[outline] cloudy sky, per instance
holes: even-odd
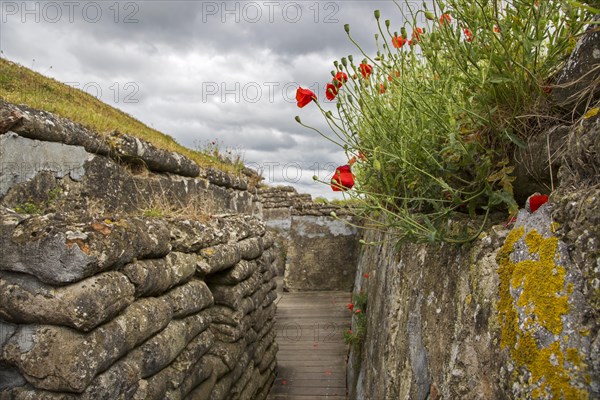
[[[348,39],[343,26],[349,22],[353,37],[369,52],[373,52],[376,25],[372,10],[381,9],[382,19],[392,20],[392,31],[399,31],[402,18],[397,5],[390,1],[112,1],[1,1],[0,47],[3,56],[46,75],[80,88],[123,110],[149,125],[172,136],[181,144],[194,148],[216,140],[220,146],[242,154],[247,165],[260,170],[268,184],[290,184],[302,192],[334,199],[334,194],[328,186],[313,182],[313,174],[327,181],[336,166],[346,164],[344,152],[312,131],[297,125],[293,116],[300,115],[305,123],[325,130],[324,119],[313,104],[299,110],[294,99],[297,86],[310,87],[324,101],[325,86],[331,79],[332,61],[352,53],[359,60],[359,52]]]

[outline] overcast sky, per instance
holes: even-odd
[[[327,181],[336,166],[346,164],[344,152],[312,131],[299,126],[294,119],[297,114],[309,125],[323,128],[324,120],[313,103],[299,110],[294,99],[297,86],[309,87],[325,102],[325,86],[331,79],[332,61],[352,53],[359,60],[358,50],[348,40],[343,25],[349,22],[353,36],[367,51],[373,51],[374,35],[377,29],[372,10],[381,9],[382,19],[392,19],[392,31],[399,31],[402,18],[397,6],[391,1],[43,1],[37,2],[1,1],[0,47],[3,56],[46,75],[80,88],[125,111],[148,125],[172,136],[181,144],[194,148],[215,140],[222,146],[242,153],[247,165],[261,170],[267,184],[291,184],[301,191],[315,196],[336,197],[328,186],[313,182],[313,174]]]

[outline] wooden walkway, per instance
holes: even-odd
[[[277,376],[268,399],[273,400],[304,400],[323,399],[346,400],[346,363],[347,347],[343,339],[343,332],[349,328],[351,320],[351,313],[346,306],[350,299],[350,292],[307,292],[279,293],[276,318],[277,342],[279,346]],[[282,282],[278,281],[279,289]]]

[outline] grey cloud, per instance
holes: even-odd
[[[96,23],[76,9],[73,23],[65,16],[57,23],[22,21],[20,15],[10,15],[0,26],[0,47],[9,58],[30,67],[32,58],[37,59],[33,68],[64,82],[95,83],[102,89],[102,100],[121,109],[153,127],[171,135],[182,144],[191,147],[216,138],[226,147],[241,148],[247,161],[259,165],[267,163],[299,163],[302,176],[294,185],[313,194],[334,196],[328,186],[312,183],[314,171],[322,178],[347,160],[342,150],[294,121],[294,116],[299,115],[306,124],[328,132],[325,120],[313,103],[300,110],[293,101],[297,86],[310,87],[323,100],[325,96],[324,87],[329,80],[333,60],[352,53],[359,62],[359,51],[347,38],[343,25],[349,22],[353,38],[371,55],[375,51],[373,36],[377,31],[373,10],[381,9],[382,19],[392,18],[392,30],[400,30],[401,17],[392,1],[279,1],[275,7],[274,22],[269,21],[265,2],[140,1],[102,2],[96,1],[102,8],[102,16]],[[235,88],[237,83],[240,88],[258,86],[264,91],[256,102],[242,94],[238,100],[231,94],[222,97],[221,90]],[[292,17],[290,4],[301,4],[303,14],[297,23],[283,17],[281,13],[286,4]],[[225,14],[226,22],[221,21],[221,8],[225,2],[231,11],[237,3],[240,9],[239,22],[235,21],[236,14]],[[124,84],[135,83],[137,90],[132,102],[125,101]],[[252,4],[262,6],[262,17],[253,23]],[[208,95],[209,85],[217,85],[219,92]],[[272,93],[268,92],[267,83],[277,85]],[[115,100],[114,88],[116,83],[120,92]],[[280,176],[272,182],[286,183]],[[27,2],[27,7],[38,4],[45,2]],[[326,109],[336,106],[323,102]],[[212,15],[214,4],[217,14]]]

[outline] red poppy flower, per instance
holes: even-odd
[[[347,307],[349,310],[353,310],[354,306],[354,305],[353,303],[349,303],[348,302]]]
[[[348,161],[348,165],[352,166],[357,160],[356,156],[354,156]]]
[[[363,311],[359,309],[355,309],[354,312],[357,314],[361,313]]]
[[[358,155],[359,160],[364,161],[366,160],[366,157],[364,153],[363,152],[359,150]]]
[[[407,42],[408,45],[411,46],[413,45],[413,40],[411,39],[410,38]]]
[[[382,83],[380,83],[380,94],[384,94],[386,90],[384,84]]]
[[[399,78],[401,76],[400,71],[396,70],[394,71],[393,71],[396,78]],[[389,74],[387,79],[391,82],[393,79],[393,78],[392,74]]]
[[[349,335],[352,335],[352,330],[350,329],[348,329],[347,332]]]
[[[542,195],[538,193],[533,194],[535,195],[530,196],[527,200],[526,209],[527,207],[528,211],[532,213],[538,210],[542,205],[546,203],[549,199],[547,195]]]
[[[366,273],[364,274],[363,275],[364,278],[369,278],[369,273]]]
[[[394,48],[401,48],[407,40],[402,37],[403,36],[392,37],[392,43]]]
[[[342,86],[342,84],[348,81],[348,77],[346,73],[341,71],[337,73],[334,78],[334,83],[338,88]]]
[[[371,65],[362,63],[360,65],[361,74],[365,79],[369,77],[372,73],[373,68]]]
[[[496,33],[500,33],[500,28],[496,25],[494,25],[493,31]]]
[[[352,188],[354,185],[354,177],[352,173],[349,165],[345,165],[337,168],[331,180],[330,184],[333,191],[345,191]]]
[[[412,39],[417,42],[420,40],[420,35],[423,34],[423,29],[419,27],[415,27],[415,29],[412,34]]]
[[[439,19],[440,24],[442,25],[446,23],[450,23],[451,21],[451,16],[448,14],[442,14]]]
[[[338,92],[338,87],[331,83],[328,83],[326,86],[326,98],[331,101],[334,100]]]
[[[464,28],[463,31],[465,35],[466,39],[467,42],[471,42],[473,37],[473,35],[471,31],[467,28]]]
[[[299,108],[302,108],[308,104],[313,100],[317,99],[316,95],[311,90],[300,87],[297,90],[296,96],[297,104]]]

